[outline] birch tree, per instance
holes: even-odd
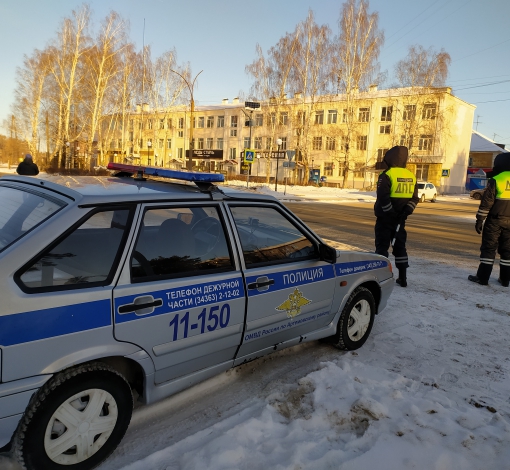
[[[384,41],[384,33],[378,27],[378,16],[377,12],[369,13],[369,0],[347,0],[342,6],[339,21],[339,34],[334,43],[335,53],[333,57],[332,80],[336,85],[339,93],[343,94],[346,109],[344,123],[345,132],[343,141],[344,161],[344,171],[343,186],[347,184],[355,142],[357,135],[357,130],[364,125],[366,114],[355,110],[360,91],[364,91],[373,81],[379,66],[378,59],[381,47]]]

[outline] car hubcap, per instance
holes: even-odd
[[[56,463],[63,465],[73,465],[88,459],[93,455],[103,446],[110,436],[116,424],[118,416],[118,410],[116,402],[112,395],[104,390],[98,389],[89,389],[72,396],[59,406],[52,416],[47,426],[44,441],[44,448],[49,458]]]
[[[371,315],[371,308],[369,302],[363,299],[356,303],[350,313],[347,330],[348,334],[350,340],[354,341],[358,341],[362,339],[368,329],[370,323]]]

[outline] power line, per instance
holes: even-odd
[[[510,41],[510,39],[508,39],[506,40],[501,42],[488,47],[488,48],[483,49],[468,55],[460,58],[453,61],[451,62],[456,62],[472,56],[480,53],[493,48]]]
[[[491,76],[483,77],[478,77],[466,79],[462,79],[451,81],[449,81],[450,84],[453,83],[468,81],[479,80],[481,80],[493,78],[510,77],[510,75],[506,74],[504,75]]]
[[[486,86],[490,86],[499,84],[503,83],[507,83],[510,82],[510,80],[504,80],[500,81],[489,83],[480,84],[476,85],[468,86],[461,88],[456,88],[456,91],[469,89],[478,88]]]
[[[480,102],[476,102],[471,104],[479,104],[488,103],[497,102],[510,101],[510,97],[509,99],[495,100]]]

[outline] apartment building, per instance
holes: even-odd
[[[261,101],[258,109],[245,109],[245,104],[236,99],[209,106],[196,106],[192,117],[188,107],[180,106],[162,110],[150,109],[147,105],[141,106],[127,116],[127,125],[115,124],[116,118],[109,117],[108,133],[104,133],[102,145],[109,160],[123,161],[174,168],[188,167],[197,170],[225,172],[229,178],[245,173],[270,181],[274,180],[278,168],[278,182],[307,183],[310,169],[319,170],[321,175],[326,177],[327,184],[340,187],[361,188],[373,187],[377,179],[376,163],[382,161],[385,151],[395,145],[407,145],[411,151],[407,167],[417,174],[418,179],[431,181],[440,188],[441,193],[460,193],[464,191],[475,106],[452,95],[450,88],[398,88],[379,90],[373,85],[368,92],[359,93],[352,97],[337,95],[306,97],[298,93],[290,98],[284,97]],[[243,164],[243,152],[245,148],[254,149],[257,157],[252,166]],[[296,152],[290,163],[287,159],[287,150]],[[192,138],[193,152],[190,160],[190,138]]]

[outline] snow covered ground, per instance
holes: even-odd
[[[297,346],[235,369],[152,406],[136,408],[128,434],[115,453],[99,469],[104,470],[237,470],[273,469],[277,470],[370,469],[501,470],[510,468],[510,301],[510,289],[501,287],[496,281],[499,269],[496,265],[489,287],[467,282],[467,275],[476,272],[477,258],[468,264],[451,257],[439,261],[414,257],[411,253],[408,289],[395,288],[387,307],[376,319],[371,336],[363,348],[355,352],[341,352],[320,342]],[[350,199],[374,201],[374,194],[357,191],[295,187],[278,196],[328,201]],[[8,459],[0,457],[0,469],[16,469]],[[443,196],[450,201],[467,197]],[[274,192],[267,186],[260,191]]]

